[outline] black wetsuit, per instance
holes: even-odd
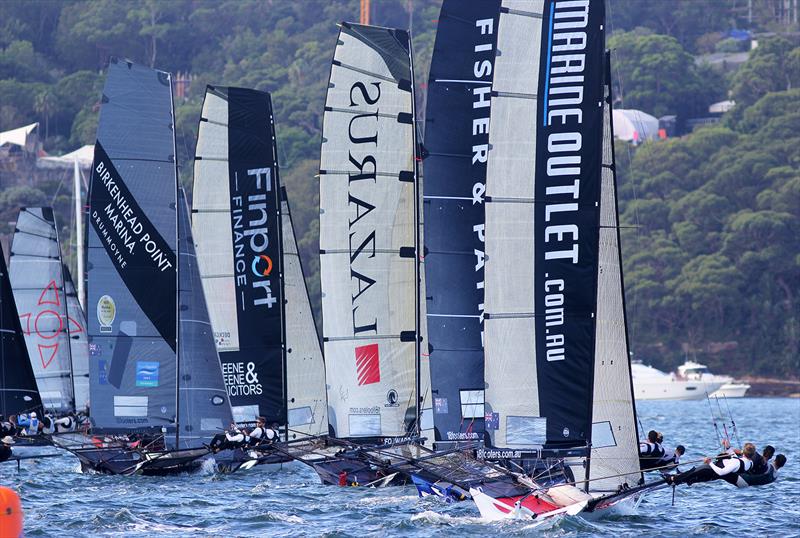
[[[4,444],[0,444],[0,462],[3,462],[11,458],[12,454],[13,454],[12,449],[10,446]]]
[[[641,470],[646,471],[660,466],[660,461],[665,454],[664,450],[659,443],[653,443],[649,442],[640,443],[640,452],[639,457]]]
[[[733,485],[737,485],[737,481],[739,474],[749,471],[752,467],[751,461],[739,458],[730,456],[725,456],[716,459],[712,464],[704,464],[685,472],[675,475],[670,482],[673,484],[692,484],[702,482],[706,482],[721,479]],[[715,466],[718,470],[722,470],[726,460],[737,459],[739,464],[737,469],[721,475],[711,465]]]
[[[754,456],[751,460],[753,462],[751,470],[749,472],[752,474],[762,474],[766,473],[769,469],[768,461],[759,453],[757,451]]]

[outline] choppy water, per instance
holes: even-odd
[[[790,458],[777,483],[759,488],[738,489],[722,482],[678,488],[673,508],[670,489],[652,493],[640,506],[636,515],[616,517],[590,523],[578,518],[568,518],[547,529],[533,529],[529,522],[484,523],[472,503],[446,505],[435,499],[419,499],[412,487],[377,490],[349,489],[321,486],[312,470],[301,467],[274,473],[257,468],[245,473],[223,476],[204,474],[173,477],[121,477],[81,474],[76,460],[69,457],[23,462],[21,473],[11,464],[0,465],[0,484],[19,490],[25,512],[25,536],[259,536],[382,536],[393,534],[408,536],[453,535],[511,535],[574,536],[591,534],[607,536],[653,535],[658,536],[714,535],[719,536],[800,536],[800,399],[742,399],[729,401],[742,441],[751,440],[759,446],[771,444]],[[690,402],[639,402],[638,409],[644,428],[664,431],[666,445],[685,444],[690,460],[713,451],[716,441],[707,401]]]

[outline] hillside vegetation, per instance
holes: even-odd
[[[680,121],[705,114],[710,103],[731,97],[738,104],[717,123],[682,137],[632,147],[618,142],[617,150],[630,330],[635,357],[668,368],[690,356],[728,373],[797,376],[800,334],[800,51],[797,42],[777,35],[759,38],[759,46],[739,69],[723,71],[694,60],[697,55],[716,51],[747,50],[724,34],[733,27],[780,32],[798,30],[778,0],[753,0],[754,18],[750,22],[740,0],[610,0],[609,11],[616,106],[641,109],[653,115],[676,114]],[[54,1],[7,0],[0,3],[0,131],[39,121],[47,152],[59,154],[93,142],[104,69],[111,54],[192,77],[186,97],[175,99],[181,182],[191,188],[191,160],[205,84],[252,87],[272,92],[278,131],[282,177],[289,191],[310,290],[318,305],[318,151],[324,93],[338,22],[358,18],[358,0],[225,0],[213,3],[198,0]],[[373,24],[413,28],[418,98],[422,102],[439,6],[436,0],[373,0]],[[71,242],[69,188],[55,180],[36,182],[20,176],[0,184],[0,231],[7,233],[20,205],[54,204],[67,246]]]

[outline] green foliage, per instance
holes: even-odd
[[[750,106],[768,93],[789,89],[800,85],[800,47],[792,49],[791,42],[781,37],[773,37],[759,41],[759,46],[753,51],[745,65],[737,71],[733,78],[731,90],[734,100],[741,106]]]

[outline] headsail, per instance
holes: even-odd
[[[603,87],[604,1],[533,1],[503,0],[501,11],[492,96],[486,213],[486,337],[487,429],[495,446],[518,448],[564,448],[586,446],[591,436],[595,333],[594,328],[597,269]]]
[[[179,404],[180,448],[198,447],[208,443],[214,435],[226,429],[232,420],[232,414],[205,300],[192,234],[188,208],[184,193],[181,188],[178,201],[179,289],[179,383],[178,388],[180,399]]]
[[[461,0],[445,0],[440,13],[428,84],[425,135],[424,187],[426,304],[434,422],[437,446],[446,446],[454,442],[482,440],[484,428],[484,358],[483,345],[484,271],[484,198],[488,147],[489,109],[500,1],[465,2]]]
[[[72,366],[72,375],[76,406],[76,411],[86,411],[89,407],[89,358],[86,315],[81,307],[78,295],[69,270],[66,265],[63,266],[67,307],[68,325]]]
[[[417,384],[416,367],[419,355],[418,238],[418,205],[416,185],[414,107],[410,41],[407,31],[343,23],[337,40],[328,87],[323,124],[320,173],[320,254],[324,344],[331,426],[338,437],[404,436],[417,422]]]
[[[18,216],[11,250],[9,266],[10,278],[28,351],[44,408],[55,413],[66,413],[75,410],[75,406],[69,332],[68,311],[65,294],[64,277],[57,231],[52,208],[48,207],[21,208]]]
[[[0,246],[0,414],[7,416],[34,411],[41,413],[43,409],[32,367],[15,303],[4,255]]]
[[[286,303],[287,386],[289,439],[295,438],[297,434],[319,435],[328,434],[327,403],[325,380],[325,364],[308,293],[301,259],[299,254],[288,201],[285,188],[282,188],[281,214],[282,218],[284,276]]]
[[[284,310],[279,197],[280,193],[271,100],[268,93],[247,89],[209,86],[206,92],[199,129],[194,171],[193,220],[200,271],[228,392],[238,420],[252,420],[260,414],[270,422],[287,423],[286,390],[286,351],[283,327]]]
[[[609,60],[607,55],[605,77],[605,94],[603,112],[602,182],[600,208],[600,229],[596,340],[593,401],[592,448],[590,462],[590,491],[617,491],[621,485],[635,486],[641,477],[638,454],[638,439],[631,374],[622,272],[613,142],[612,103]]]
[[[111,430],[172,426],[176,420],[177,242],[177,185],[174,138],[174,121],[170,74],[119,60],[111,60],[103,94],[89,197],[87,304],[90,359],[91,417],[95,428]]]

